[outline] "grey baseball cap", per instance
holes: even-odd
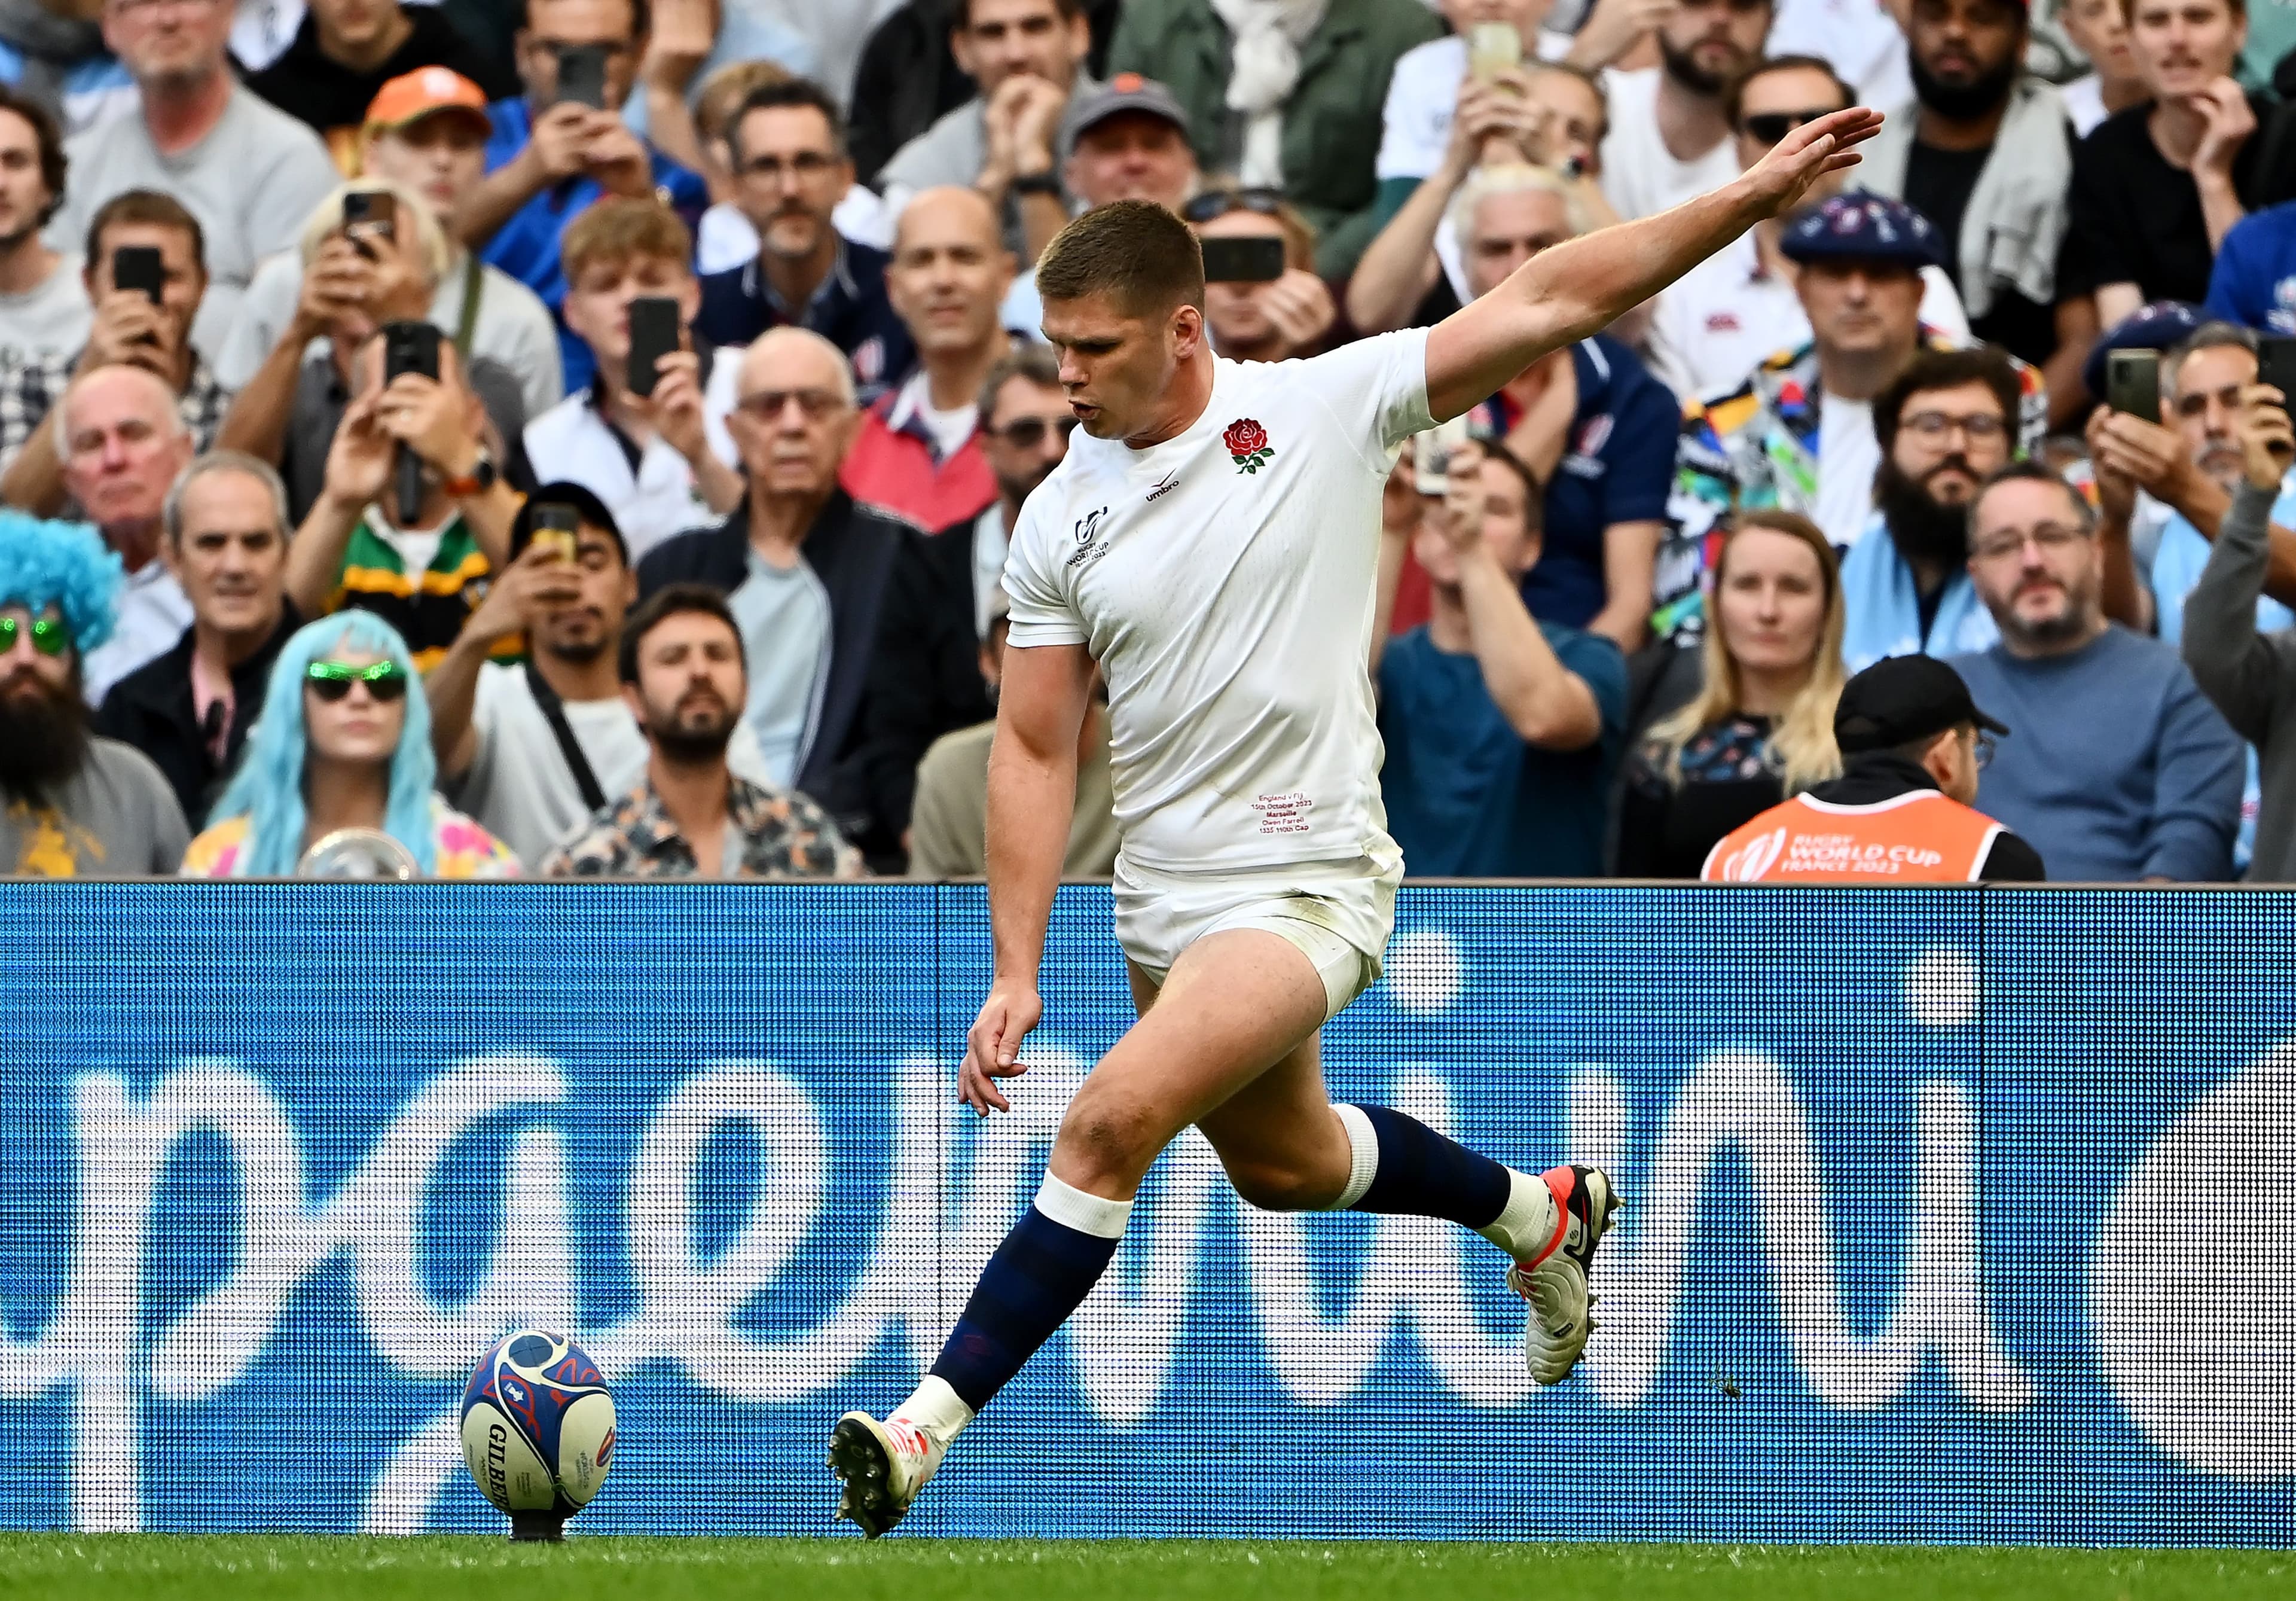
[[[1191,134],[1186,112],[1171,91],[1162,84],[1133,72],[1121,72],[1071,100],[1057,135],[1062,160],[1071,154],[1078,140],[1087,130],[1111,117],[1128,111],[1143,112],[1166,119],[1178,128],[1185,138]]]

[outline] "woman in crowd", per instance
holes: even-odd
[[[1762,510],[1740,516],[1717,558],[1702,657],[1702,680],[1688,703],[1658,723],[1628,760],[1619,837],[1618,874],[1632,878],[1695,879],[1711,846],[1733,829],[1794,792],[1838,775],[1841,768],[1831,726],[1844,677],[1841,655],[1845,616],[1835,556],[1817,526],[1797,513]]]
[[[290,876],[309,847],[338,829],[364,828],[385,832],[411,853],[422,875],[446,878],[504,877],[518,873],[518,858],[477,823],[450,809],[432,791],[435,770],[428,710],[409,650],[398,631],[370,613],[354,609],[307,624],[282,647],[240,769],[213,809],[216,824],[193,840],[182,868],[186,876]]]

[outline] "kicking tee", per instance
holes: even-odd
[[[1358,858],[1387,844],[1378,781],[1382,754],[1366,664],[1374,609],[1382,488],[1404,439],[1432,426],[1426,390],[1424,328],[1365,340],[1310,360],[1263,365],[1218,361],[1210,405],[1185,433],[1144,451],[1076,432],[1065,460],[1028,499],[1014,531],[1004,575],[1013,647],[1085,645],[1108,682],[1114,800],[1125,860],[1164,871],[1208,871]]]

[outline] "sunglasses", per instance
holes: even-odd
[[[313,661],[307,669],[307,686],[323,702],[340,702],[347,698],[354,683],[365,683],[370,694],[378,702],[387,703],[400,700],[406,693],[410,675],[396,661],[383,661],[359,669],[336,661]]]
[[[787,406],[794,401],[807,421],[820,421],[842,408],[842,397],[831,390],[808,388],[786,390],[760,390],[741,397],[736,403],[738,407],[763,423],[777,422]]]
[[[1741,122],[1741,130],[1762,144],[1775,145],[1796,129],[1833,113],[1841,108],[1832,107],[1779,112],[1745,114]]]
[[[61,655],[72,646],[72,637],[67,626],[60,620],[44,617],[24,623],[12,617],[0,618],[0,655],[6,655],[14,650],[20,634],[28,628],[34,648],[40,653],[53,657]]]
[[[1231,212],[1241,210],[1270,217],[1278,215],[1284,198],[1281,191],[1262,187],[1208,191],[1191,198],[1181,211],[1185,221],[1195,224],[1208,223]]]
[[[990,431],[1009,447],[1020,450],[1037,448],[1044,443],[1049,430],[1056,429],[1063,440],[1067,439],[1078,425],[1078,420],[1073,415],[1049,421],[1040,417],[1020,418]]]

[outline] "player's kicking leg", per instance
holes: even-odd
[[[1567,1375],[1589,1332],[1585,1273],[1616,1203],[1606,1180],[1585,1169],[1561,1169],[1543,1177],[1515,1173],[1386,1108],[1333,1108],[1323,1093],[1315,1039],[1333,1001],[1315,965],[1285,939],[1258,929],[1214,933],[1187,949],[1140,1021],[1090,1074],[1064,1119],[1039,1195],[988,1264],[944,1350],[916,1392],[885,1421],[850,1412],[834,1428],[828,1460],[845,1487],[838,1512],[875,1536],[898,1523],[959,1433],[1082,1301],[1116,1252],[1139,1184],[1158,1154],[1187,1125],[1201,1123],[1247,1198],[1296,1210],[1350,1208],[1447,1218],[1483,1234],[1513,1256],[1537,1332],[1525,1342],[1536,1376],[1549,1383]]]

